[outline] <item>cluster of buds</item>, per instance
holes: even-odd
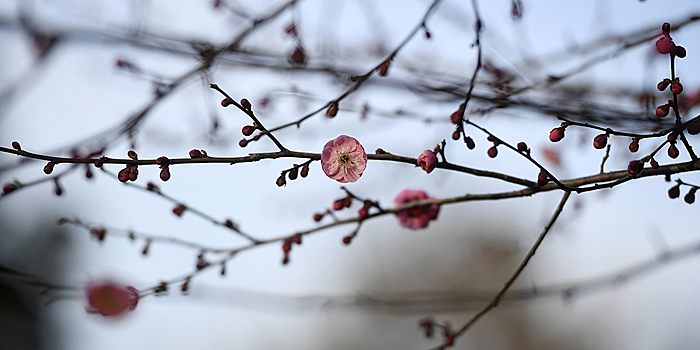
[[[488,149],[487,153],[489,157],[494,158],[498,155],[498,151],[497,146],[501,144],[503,142],[494,136],[490,135],[487,138],[487,140],[493,143],[492,147]]]
[[[695,199],[695,195],[697,191],[700,187],[690,185],[689,184],[690,188],[688,192],[684,197],[684,201],[689,204],[690,204],[694,203]],[[679,197],[680,195],[680,188],[682,183],[679,180],[678,184],[672,187],[668,190],[668,194],[669,198],[674,199]]]
[[[684,47],[676,45],[675,44],[670,36],[670,31],[671,27],[669,23],[663,23],[662,28],[662,32],[663,36],[657,40],[656,45],[657,51],[661,54],[669,54],[672,56],[676,56],[683,59],[686,55],[686,51]]]
[[[160,175],[160,179],[165,182],[169,180],[171,175],[169,169],[170,162],[169,158],[165,157],[166,156],[162,156],[156,159],[156,164],[159,166],[161,170]]]
[[[119,181],[123,182],[132,181],[136,181],[138,174],[138,165],[134,164],[127,164],[126,167],[119,171],[118,176]],[[131,150],[126,154],[133,160],[138,160],[138,157],[135,151]]]
[[[276,182],[277,186],[281,187],[286,185],[286,180],[287,176],[292,181],[297,179],[300,174],[302,178],[307,178],[309,171],[309,167],[310,161],[302,164],[294,164],[293,168],[287,169],[282,171],[280,176],[277,178]],[[298,169],[301,168],[301,170]]]
[[[301,245],[302,241],[302,235],[300,234],[295,234],[295,235],[291,237],[284,240],[282,248],[284,255],[284,257],[282,263],[285,265],[289,263],[289,252],[291,251],[293,243],[294,244]]]

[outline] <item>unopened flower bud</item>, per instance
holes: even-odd
[[[203,155],[202,154],[200,150],[194,149],[190,151],[189,152],[189,156],[194,159],[197,158],[202,158]]]
[[[242,98],[240,102],[241,106],[248,110],[252,110],[252,106],[249,100],[245,98]]]
[[[344,204],[343,199],[340,199],[333,202],[333,209],[337,211],[342,209],[344,208]]]
[[[600,134],[595,137],[593,143],[594,148],[598,149],[602,149],[603,148],[607,145],[608,135],[608,134],[603,133],[605,134]]]
[[[239,141],[239,145],[241,148],[245,148],[248,144],[249,142],[248,140],[244,138]]]
[[[351,236],[344,236],[342,240],[343,244],[348,245],[351,243],[353,237]]]
[[[306,56],[304,51],[302,47],[300,46],[299,45],[291,55],[289,59],[289,61],[292,65],[297,66],[304,66],[306,63]]]
[[[104,157],[98,158],[100,159],[95,160],[94,164],[97,168],[101,168],[104,164],[106,160],[106,158]]]
[[[666,78],[657,84],[657,88],[659,91],[663,91],[671,84],[671,80],[668,78]]]
[[[466,145],[468,149],[473,150],[475,147],[475,143],[473,139],[469,136],[466,136],[464,140]]]
[[[640,160],[634,160],[629,162],[628,167],[628,172],[632,175],[636,175],[640,173],[643,169],[644,168],[644,164],[645,163]]]
[[[563,127],[558,127],[553,129],[550,133],[549,137],[550,141],[554,142],[558,142],[562,140],[564,138],[565,134],[565,128]]]
[[[650,164],[653,169],[658,169],[659,165],[657,161],[653,158],[650,159]]]
[[[21,151],[21,147],[18,141],[13,141],[11,144],[13,149],[18,150],[16,151]]]
[[[379,75],[382,76],[386,76],[388,73],[388,69],[391,61],[390,59],[386,59],[379,67]]]
[[[450,119],[453,124],[457,124],[461,121],[463,112],[460,108],[460,110],[456,111],[451,115]]]
[[[683,88],[682,84],[678,81],[673,81],[671,84],[671,92],[675,94],[679,94],[682,93],[683,89]]]
[[[224,98],[221,102],[221,105],[224,107],[226,107],[234,103],[232,99],[227,97],[228,98]]]
[[[680,193],[680,184],[677,185],[672,187],[668,190],[668,194],[669,198],[674,199],[679,197]]]
[[[161,167],[167,167],[170,163],[170,162],[169,158],[162,156],[156,159],[156,164],[160,166]]]
[[[667,54],[671,52],[674,49],[675,45],[670,37],[666,36],[662,36],[656,43],[656,47],[658,52],[662,54]]]
[[[524,142],[520,142],[517,144],[517,148],[519,152],[523,153],[527,152],[528,148],[526,143]]]
[[[285,173],[282,173],[278,179],[276,181],[276,185],[279,187],[285,186],[286,184]]]
[[[170,168],[166,166],[161,169],[160,175],[160,179],[165,182],[169,180],[171,176],[169,169]]]
[[[677,57],[681,58],[685,58],[686,56],[686,50],[684,47],[680,46],[676,46],[674,52]]]
[[[329,118],[332,118],[336,116],[338,111],[338,106],[337,102],[332,102],[329,106],[326,112],[326,116]]]
[[[637,138],[633,138],[631,144],[630,142],[629,148],[630,152],[634,153],[638,151],[639,149],[639,139]]]
[[[309,170],[309,166],[310,165],[306,164],[304,165],[303,165],[301,170],[300,173],[300,174],[302,178],[306,178],[308,176]]]
[[[18,189],[19,187],[19,185],[15,183],[8,183],[3,186],[3,194],[7,194],[12,192]]]
[[[317,214],[319,213],[315,214],[314,213],[313,220],[317,222],[318,222],[322,220],[324,215],[322,214]]]
[[[132,166],[129,171],[129,180],[133,182],[137,180],[138,174],[138,169],[136,166]]]
[[[498,152],[497,148],[496,146],[492,146],[487,152],[488,156],[492,158],[495,158],[497,156]]]
[[[47,173],[47,175],[52,173],[54,168],[55,163],[54,163],[51,161],[49,161],[45,166],[43,170],[46,175]]]
[[[453,140],[458,140],[460,138],[460,134],[459,130],[457,130],[453,132],[452,137]]]
[[[255,130],[253,126],[249,125],[245,125],[242,129],[242,134],[245,136],[250,136],[254,131]]]
[[[298,175],[298,169],[296,166],[289,171],[288,176],[290,180],[296,180]]]
[[[687,130],[690,135],[695,135],[699,133],[700,133],[700,118],[696,117],[687,125]]]
[[[676,159],[679,155],[680,154],[679,150],[675,144],[673,144],[669,146],[668,151],[668,156],[673,159]]]
[[[176,216],[181,217],[183,214],[186,208],[184,205],[180,204],[181,205],[176,206],[172,211]]]
[[[669,110],[670,106],[668,104],[664,104],[657,107],[656,111],[656,115],[659,117],[665,117],[669,114]]]
[[[695,199],[695,193],[697,192],[698,188],[696,187],[692,187],[689,191],[684,197],[685,202],[689,204],[690,204],[694,203]]]
[[[126,166],[126,167],[119,171],[118,176],[118,180],[121,182],[125,182],[129,180],[130,166]]]
[[[549,181],[550,180],[548,175],[546,171],[542,170],[538,173],[537,184],[540,186],[542,186],[546,185]]]
[[[358,212],[358,217],[361,219],[363,219],[367,217],[368,215],[368,210],[364,208],[361,208]]]
[[[127,154],[129,158],[130,158],[134,160],[138,159],[138,156],[136,152],[132,150],[129,150]]]
[[[664,36],[666,36],[670,35],[670,33],[671,25],[667,22],[666,22],[662,24],[662,32]]]

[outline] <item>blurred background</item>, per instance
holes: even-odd
[[[215,267],[193,278],[186,296],[174,285],[166,296],[145,296],[134,311],[115,319],[87,313],[84,289],[89,282],[110,280],[144,289],[193,271],[200,251],[154,241],[144,256],[145,240],[120,237],[128,232],[173,237],[215,248],[236,248],[248,241],[186,210],[180,218],[172,213],[175,203],[120,182],[92,166],[93,177],[87,179],[85,166],[56,165],[62,195],[42,171],[44,162],[26,161],[1,153],[0,183],[43,181],[0,198],[0,349],[271,349],[425,349],[439,345],[441,338],[426,339],[416,324],[426,315],[459,326],[488,303],[516,268],[556,207],[562,194],[555,191],[524,198],[444,205],[426,230],[402,229],[394,216],[383,216],[365,222],[350,246],[341,242],[356,226],[338,226],[308,236],[292,250],[289,265],[282,265],[281,243],[244,251],[227,263],[225,277]],[[239,156],[277,149],[266,137],[240,149],[241,127],[251,122],[240,110],[220,108],[221,95],[207,87],[214,82],[236,99],[248,98],[261,121],[269,128],[294,121],[324,106],[351,87],[350,76],[365,74],[384,60],[420,22],[433,1],[307,0],[291,5],[283,1],[39,0],[0,0],[0,144],[7,147],[17,139],[25,150],[50,155],[85,155],[103,149],[108,157],[122,158],[133,148],[141,159],[186,157],[189,149],[205,149],[211,156]],[[526,142],[539,160],[561,179],[598,174],[605,151],[592,148],[593,130],[570,127],[561,143],[550,143],[547,133],[559,124],[556,115],[631,132],[651,132],[674,122],[653,117],[653,110],[669,98],[654,87],[669,74],[668,57],[657,54],[654,43],[662,22],[683,26],[670,34],[689,54],[676,65],[684,87],[684,120],[698,114],[700,9],[696,1],[478,1],[483,28],[481,39],[484,62],[468,109],[472,120],[510,143]],[[666,196],[671,184],[658,177],[631,181],[613,189],[573,195],[553,229],[504,302],[456,342],[456,349],[690,349],[700,342],[699,279],[697,207]],[[337,117],[328,120],[323,111],[299,125],[274,133],[288,149],[318,153],[326,142],[343,133],[357,138],[369,153],[378,148],[411,158],[447,139],[446,156],[450,162],[534,180],[540,171],[526,160],[502,147],[494,160],[485,153],[491,145],[479,130],[467,128],[477,145],[475,151],[450,138],[455,127],[448,121],[463,99],[476,63],[474,40],[475,15],[470,2],[445,0],[393,60],[387,77],[375,76],[341,103]],[[156,167],[141,167],[137,186],[153,181],[164,193],[219,220],[230,219],[245,232],[266,240],[319,226],[312,218],[346,193],[313,162],[309,176],[277,187],[274,180],[298,160],[278,159],[246,164],[171,166],[172,179],[163,184]],[[392,208],[394,198],[402,189],[421,189],[436,198],[517,190],[513,184],[437,169],[429,175],[412,165],[371,161],[361,180],[346,187],[355,194]],[[613,137],[605,171],[626,169],[628,162],[652,151],[661,141],[641,141],[639,155],[628,152],[629,138]],[[233,51],[220,54],[209,69],[199,69],[212,48],[224,47],[282,6],[283,10],[245,35]],[[88,230],[72,225],[56,225],[62,216],[107,229],[105,241],[92,240]],[[357,205],[336,213],[340,219],[357,216]],[[298,46],[306,53],[304,65],[291,58]],[[699,185],[698,174],[680,174],[681,180]],[[662,152],[656,159],[663,165],[673,161]],[[104,166],[112,174],[122,167]],[[678,162],[690,159],[682,150]],[[292,23],[298,36],[289,34]]]

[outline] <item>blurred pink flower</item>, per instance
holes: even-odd
[[[102,282],[97,284],[91,284],[86,288],[86,292],[91,311],[98,313],[104,316],[116,316],[121,314],[128,309],[133,310],[137,305],[139,297],[138,291],[134,287],[118,285],[112,282]]]
[[[427,227],[430,220],[435,220],[438,215],[440,206],[436,204],[397,212],[395,214],[398,219],[401,226],[415,230]],[[394,200],[395,204],[399,206],[409,203],[413,201],[417,201],[434,198],[425,193],[424,191],[406,189],[399,193]]]
[[[437,164],[437,158],[434,152],[430,150],[426,150],[417,158],[417,165],[421,167],[425,171],[429,174],[434,170]]]
[[[355,182],[360,178],[366,168],[367,162],[367,156],[363,147],[355,138],[346,135],[342,135],[328,142],[324,147],[322,152],[321,161],[322,168],[325,174],[330,178],[342,183]]]

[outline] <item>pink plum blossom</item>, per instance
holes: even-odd
[[[325,174],[330,178],[342,183],[355,182],[360,178],[366,168],[367,162],[367,156],[363,147],[355,138],[346,135],[342,135],[328,142],[324,147],[322,152],[321,161],[322,168]]]
[[[90,309],[90,311],[98,313],[104,316],[116,316],[124,313],[127,309],[132,310],[136,307],[139,297],[138,291],[134,288],[129,286],[124,286],[111,282],[102,282],[95,284],[91,284],[86,288],[86,292]]]
[[[401,226],[415,230],[427,227],[430,220],[435,220],[438,215],[440,207],[436,203],[428,206],[420,207],[397,212],[395,214],[398,219]],[[434,198],[423,192],[425,191],[405,189],[397,195],[394,201],[397,206],[400,206],[415,201],[417,201]]]
[[[426,150],[417,158],[417,165],[421,167],[425,171],[429,174],[434,170],[437,164],[437,158],[435,154],[432,150]]]

